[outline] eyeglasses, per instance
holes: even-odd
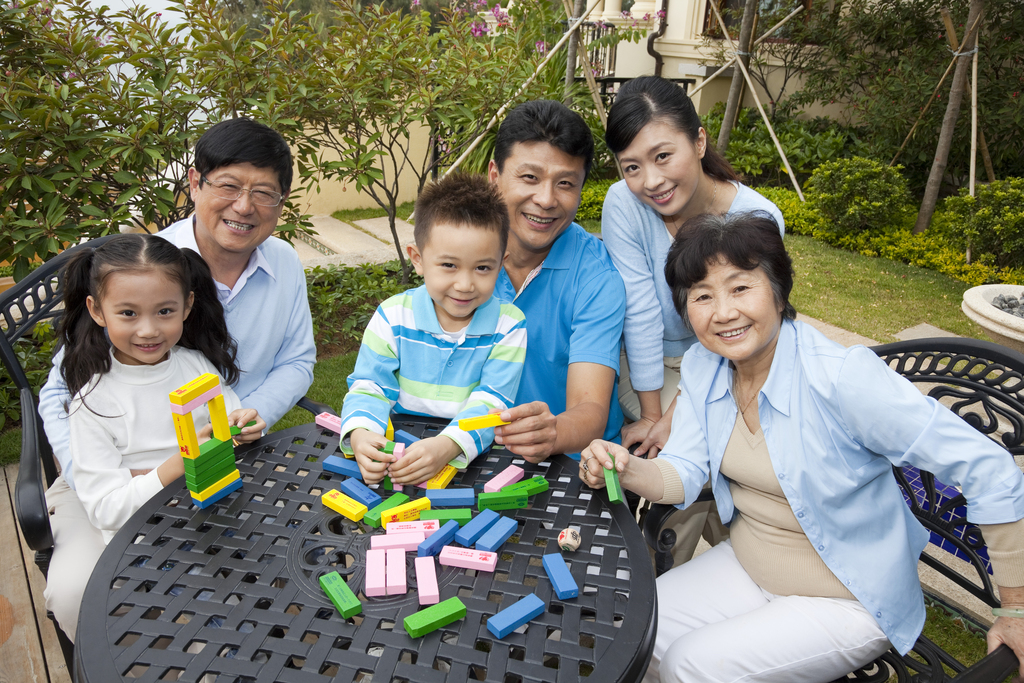
[[[284,196],[280,193],[257,189],[247,189],[232,183],[223,183],[210,181],[207,177],[201,175],[201,180],[209,185],[214,196],[227,200],[237,200],[244,192],[248,192],[253,203],[260,206],[275,207],[281,203]]]

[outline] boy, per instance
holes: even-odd
[[[507,209],[496,188],[483,177],[456,173],[426,187],[416,200],[415,244],[407,247],[409,257],[425,284],[382,302],[365,331],[354,372],[348,378],[349,389],[342,411],[342,437],[351,436],[351,445],[365,482],[376,483],[388,473],[395,484],[417,484],[432,477],[448,463],[462,469],[493,442],[493,429],[464,432],[457,427],[457,419],[482,415],[513,406],[524,362],[527,338],[524,315],[515,307],[492,296],[504,257],[509,228]],[[385,427],[392,407],[398,412],[456,418],[438,435],[409,445],[400,461],[383,452]]]

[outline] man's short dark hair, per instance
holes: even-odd
[[[503,171],[504,163],[511,154],[515,143],[546,142],[572,157],[584,159],[584,180],[588,174],[593,161],[594,145],[591,132],[583,118],[560,102],[551,100],[534,100],[519,105],[508,114],[500,125],[496,138],[494,157],[499,173]]]
[[[194,166],[199,173],[204,176],[219,168],[240,163],[249,163],[259,168],[270,168],[275,172],[283,195],[289,192],[293,173],[292,156],[289,146],[278,132],[263,124],[244,117],[239,117],[217,123],[204,133],[196,144]]]
[[[434,226],[442,223],[458,226],[466,226],[495,232],[499,238],[502,256],[507,245],[509,222],[507,208],[497,188],[489,182],[485,176],[456,172],[425,186],[416,199],[414,237],[417,246],[421,251],[429,241],[431,231]]]

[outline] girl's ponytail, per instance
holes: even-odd
[[[95,276],[93,270],[97,252],[91,248],[85,248],[70,258],[63,272],[63,298],[65,309],[58,326],[58,336],[65,353],[61,366],[61,373],[72,397],[85,387],[93,376],[110,370],[110,346],[102,327],[91,318],[86,302],[92,291]]]
[[[185,281],[194,298],[191,311],[184,322],[183,332],[179,345],[199,351],[215,366],[228,384],[236,384],[240,371],[236,364],[237,346],[227,329],[223,308],[218,298],[215,284],[208,266],[199,254],[188,248],[181,249]]]

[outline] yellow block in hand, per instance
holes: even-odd
[[[454,477],[457,472],[456,468],[450,465],[446,465],[443,469],[426,482],[426,489],[445,489]]]
[[[366,506],[336,490],[332,490],[322,495],[322,504],[331,509],[356,522],[360,521],[366,513],[368,509]]]
[[[464,431],[470,431],[510,424],[500,418],[500,413],[495,413],[476,417],[460,419],[458,423],[459,428]]]
[[[170,401],[175,404],[180,405],[184,405],[219,385],[219,378],[216,374],[210,373],[206,373],[170,393]]]

